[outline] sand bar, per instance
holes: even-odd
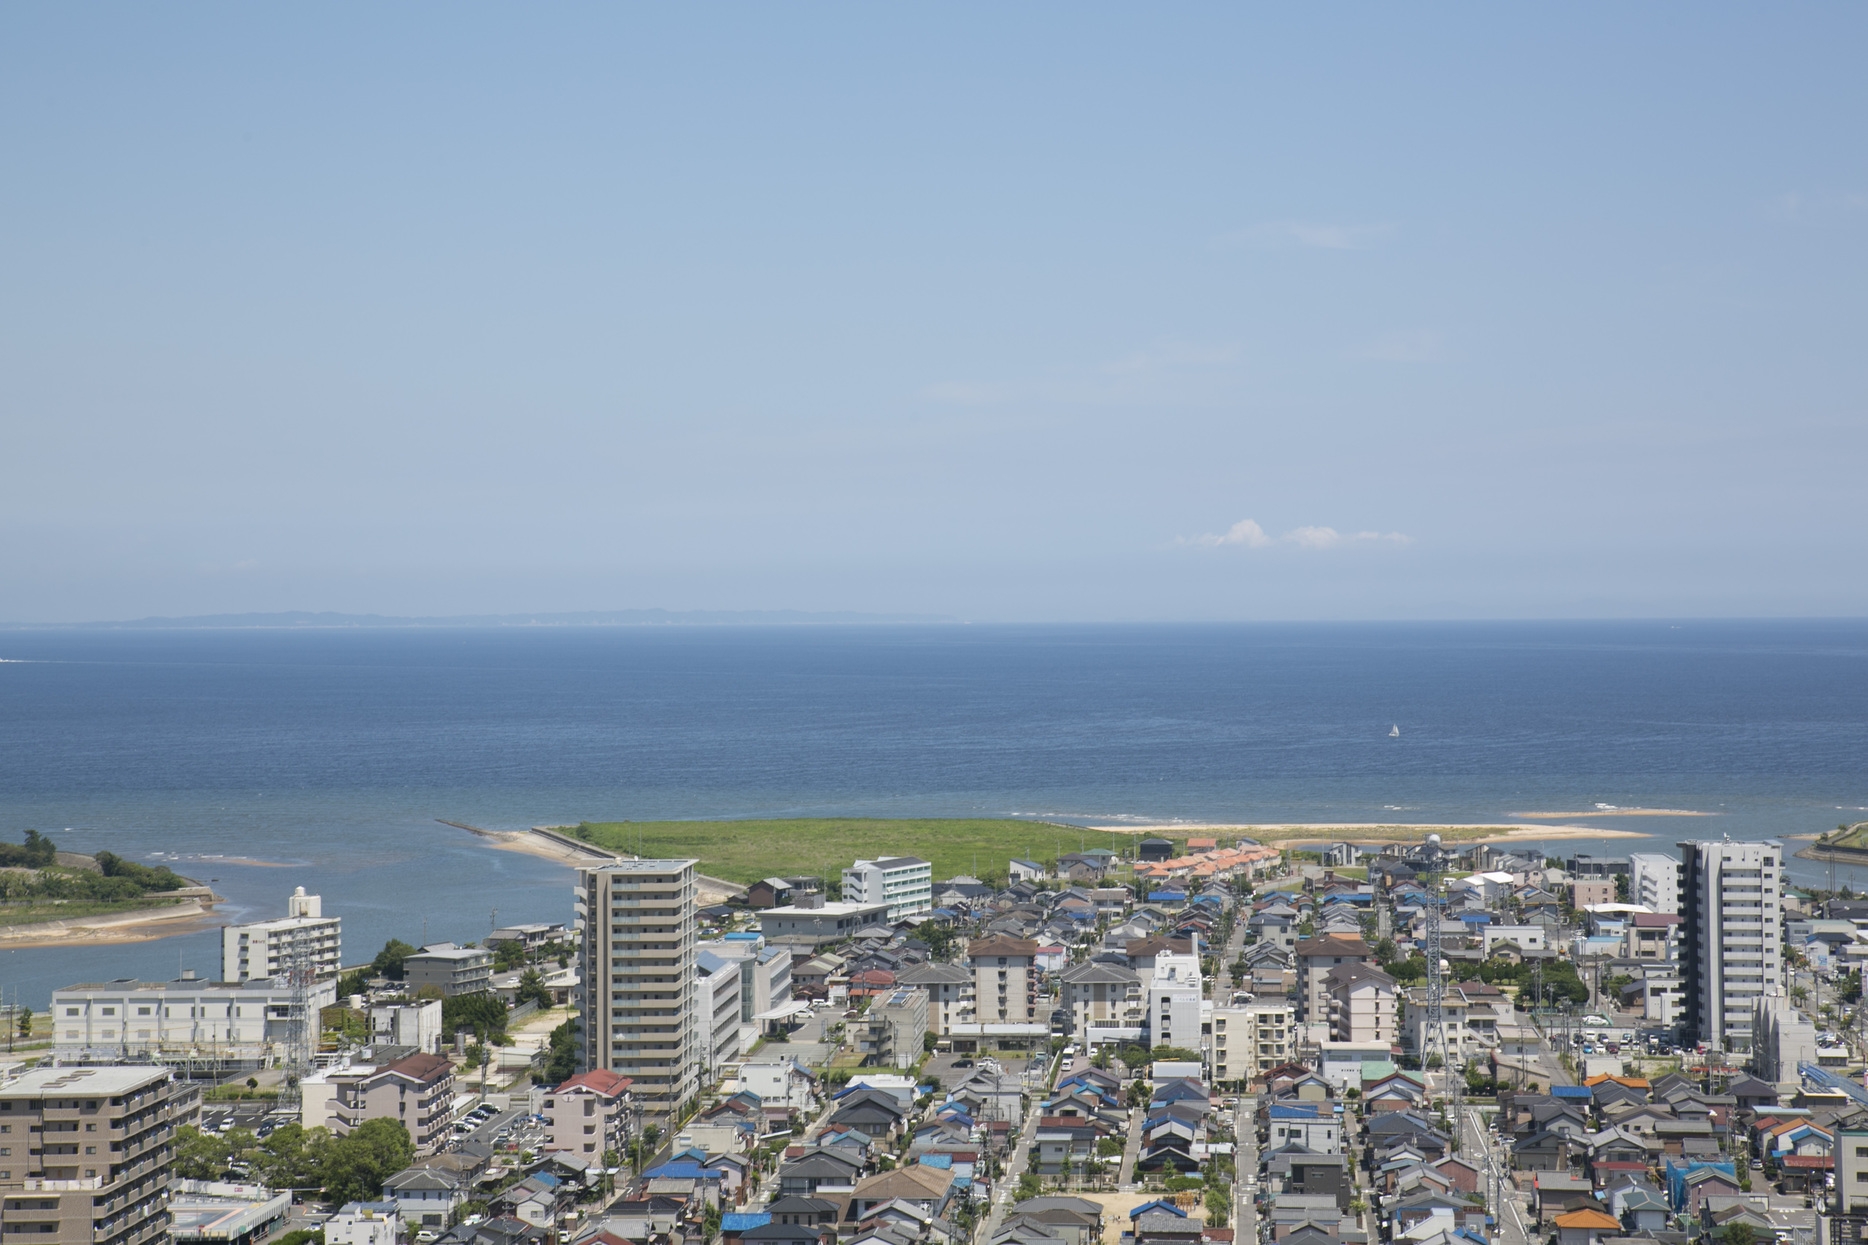
[[[123,944],[154,940],[212,928],[220,923],[209,902],[190,900],[179,903],[114,915],[98,915],[36,922],[0,927],[0,951],[55,946]]]

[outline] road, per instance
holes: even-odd
[[[1257,1095],[1241,1095],[1235,1114],[1234,1130],[1236,1139],[1234,1197],[1234,1224],[1236,1245],[1256,1245],[1258,1234],[1256,1199],[1258,1184],[1258,1155],[1255,1120]]]
[[[995,1194],[992,1209],[980,1240],[990,1241],[1013,1203],[1018,1175],[1025,1171],[1041,1115],[1035,1095],[1025,1122]]]
[[[1468,1107],[1462,1112],[1460,1146],[1462,1153],[1482,1168],[1483,1191],[1492,1207],[1497,1224],[1494,1239],[1497,1245],[1528,1245],[1529,1240],[1517,1192],[1509,1178],[1509,1161],[1502,1142],[1496,1142],[1486,1126],[1478,1108]]]

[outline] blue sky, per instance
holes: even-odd
[[[0,21],[0,619],[35,621],[281,609],[435,613],[643,608],[915,611],[1004,620],[1868,614],[1867,423],[1868,11],[1858,6],[772,6],[204,6],[8,6]]]

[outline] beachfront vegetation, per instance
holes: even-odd
[[[1059,855],[1089,847],[1132,853],[1136,836],[1028,820],[907,818],[903,819],[829,818],[809,819],[720,821],[586,822],[572,829],[575,836],[610,850],[656,858],[699,858],[704,873],[744,885],[769,876],[818,875],[835,881],[853,860],[881,855],[913,855],[931,862],[936,879],[968,874],[990,880],[1004,878],[1011,858],[1027,858],[1049,863]]]
[[[0,899],[9,903],[1,919],[13,923],[123,910],[118,907],[179,890],[189,883],[165,866],[152,868],[127,861],[108,852],[99,852],[95,858],[79,858],[79,864],[58,865],[56,847],[49,838],[29,829],[22,844],[0,843]]]

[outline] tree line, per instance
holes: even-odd
[[[397,1120],[382,1118],[367,1121],[341,1138],[320,1126],[307,1130],[297,1123],[281,1126],[261,1141],[250,1130],[234,1129],[224,1135],[207,1134],[190,1125],[178,1130],[176,1153],[177,1172],[183,1179],[215,1180],[243,1174],[234,1164],[249,1168],[260,1182],[273,1189],[322,1190],[327,1198],[340,1203],[378,1198],[383,1180],[409,1166],[416,1152],[406,1128]]]

